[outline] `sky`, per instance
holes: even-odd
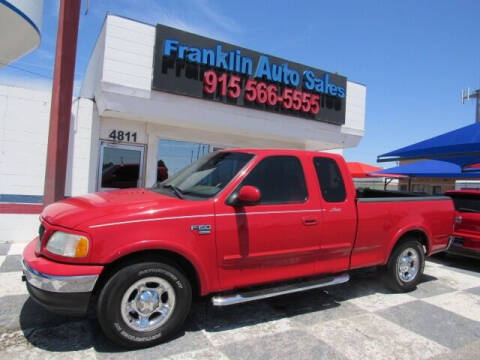
[[[91,53],[107,12],[127,17],[150,24],[160,23],[331,72],[337,72],[350,80],[367,86],[365,134],[357,147],[345,150],[344,155],[348,161],[359,161],[375,164],[378,155],[475,122],[475,106],[472,100],[463,106],[460,100],[461,90],[465,88],[480,89],[480,55],[479,36],[480,0],[402,0],[373,0],[299,1],[277,0],[273,1],[167,0],[82,0],[75,78],[75,92],[79,89]],[[0,68],[0,83],[37,88],[51,89],[59,0],[45,0],[41,44],[39,48],[6,67]]]

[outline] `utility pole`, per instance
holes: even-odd
[[[60,3],[55,60],[50,116],[48,143],[44,191],[44,206],[65,198],[65,190],[70,124],[77,42],[81,0],[61,0]]]
[[[465,90],[462,90],[462,97],[461,95],[462,104],[465,104],[468,100],[476,98],[476,122],[479,123],[480,121],[480,89],[478,89],[472,93],[469,87]]]

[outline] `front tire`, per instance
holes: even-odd
[[[425,260],[424,250],[422,244],[414,238],[408,238],[396,246],[389,259],[384,278],[387,287],[396,292],[408,292],[415,289],[421,278],[424,270]]]
[[[106,336],[115,343],[128,348],[137,348],[150,346],[165,341],[180,330],[190,310],[192,294],[191,286],[185,275],[172,264],[152,262],[145,262],[127,266],[115,273],[106,283],[100,294],[97,306],[98,320]]]

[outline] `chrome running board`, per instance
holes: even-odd
[[[289,284],[247,291],[234,294],[223,295],[219,295],[212,297],[212,302],[214,306],[226,306],[273,297],[288,294],[336,285],[348,282],[350,277],[347,273],[334,276],[326,277],[319,279],[311,279],[298,283],[291,283]]]

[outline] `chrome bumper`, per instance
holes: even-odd
[[[22,260],[23,272],[28,283],[37,288],[45,291],[61,293],[83,293],[92,291],[98,278],[98,275],[72,276],[58,276],[50,275],[39,272],[32,268]]]

